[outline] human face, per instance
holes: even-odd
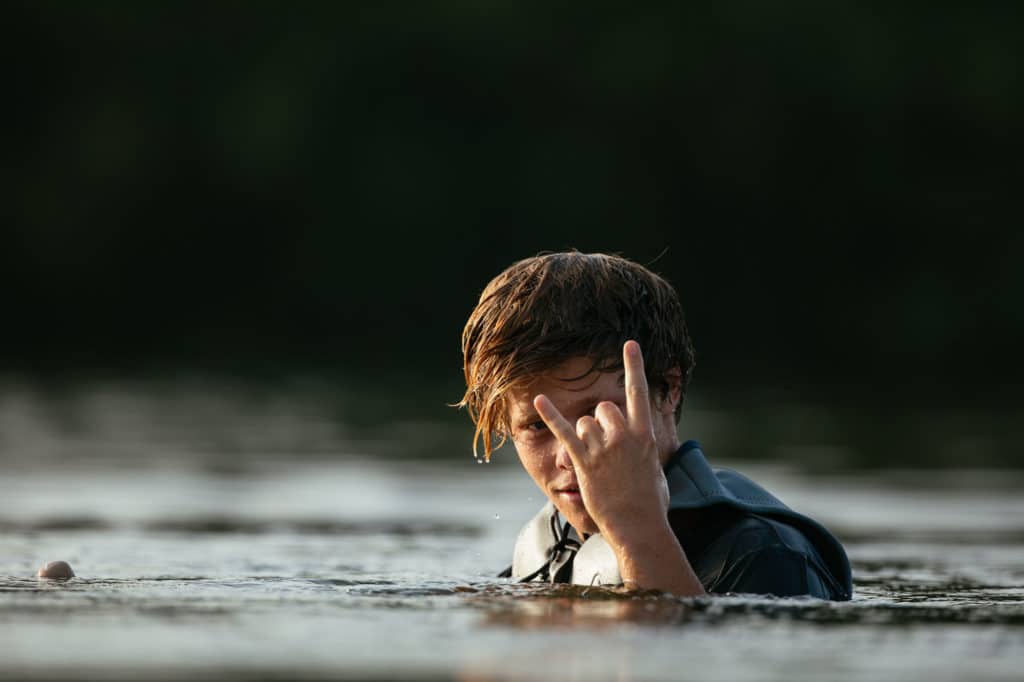
[[[597,404],[606,401],[615,404],[621,412],[626,413],[626,399],[624,370],[587,373],[594,361],[586,357],[574,357],[545,373],[523,388],[510,393],[509,412],[512,440],[524,468],[562,515],[581,536],[596,533],[599,529],[584,505],[570,455],[537,413],[532,400],[538,395],[544,394],[571,424],[586,415],[593,416]],[[670,391],[670,395],[664,399],[652,397],[652,429],[663,464],[679,447],[673,412],[678,399],[678,392]]]

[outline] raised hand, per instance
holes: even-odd
[[[584,505],[604,535],[612,541],[619,535],[629,535],[654,523],[665,522],[669,494],[662,470],[653,427],[650,396],[640,346],[634,341],[627,341],[623,348],[625,376],[625,414],[614,402],[604,401],[596,406],[593,416],[581,416],[572,426],[545,395],[534,398],[534,406],[543,420],[571,457],[578,480]]]
[[[668,487],[663,473],[653,419],[652,406],[640,347],[634,340],[623,345],[625,414],[615,402],[603,401],[595,407],[593,416],[583,415],[572,425],[545,395],[537,395],[533,401],[534,408],[571,458],[584,506],[617,557],[620,573],[627,587],[664,590],[679,595],[697,595],[705,593],[667,521]]]

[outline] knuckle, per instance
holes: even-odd
[[[583,436],[591,426],[591,422],[594,420],[588,416],[584,416],[577,420],[576,427],[576,432],[578,436],[583,437]]]
[[[648,446],[657,442],[656,435],[653,426],[646,429],[642,427],[633,433],[633,438],[639,441],[641,445]]]
[[[632,384],[628,389],[628,394],[633,398],[646,398],[648,392],[646,386],[639,384]]]

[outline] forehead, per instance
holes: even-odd
[[[538,394],[544,394],[557,404],[563,399],[570,400],[593,396],[607,399],[614,392],[624,388],[623,370],[603,372],[591,371],[594,362],[591,358],[581,356],[570,359],[536,377],[526,385],[509,391],[509,414],[513,419],[518,415],[534,413],[533,400]]]

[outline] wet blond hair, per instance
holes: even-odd
[[[591,371],[610,371],[622,367],[622,345],[631,338],[641,345],[649,385],[664,396],[668,390],[667,373],[677,367],[681,373],[681,398],[685,396],[696,358],[677,293],[669,283],[643,266],[619,256],[573,251],[543,254],[514,263],[487,284],[461,335],[466,391],[458,406],[465,407],[476,425],[472,451],[479,460],[478,445],[483,440],[483,459],[489,461],[492,451],[503,444],[510,435],[508,391],[525,386],[545,372],[571,358],[583,356],[593,360]],[[678,422],[683,399],[674,413]]]

